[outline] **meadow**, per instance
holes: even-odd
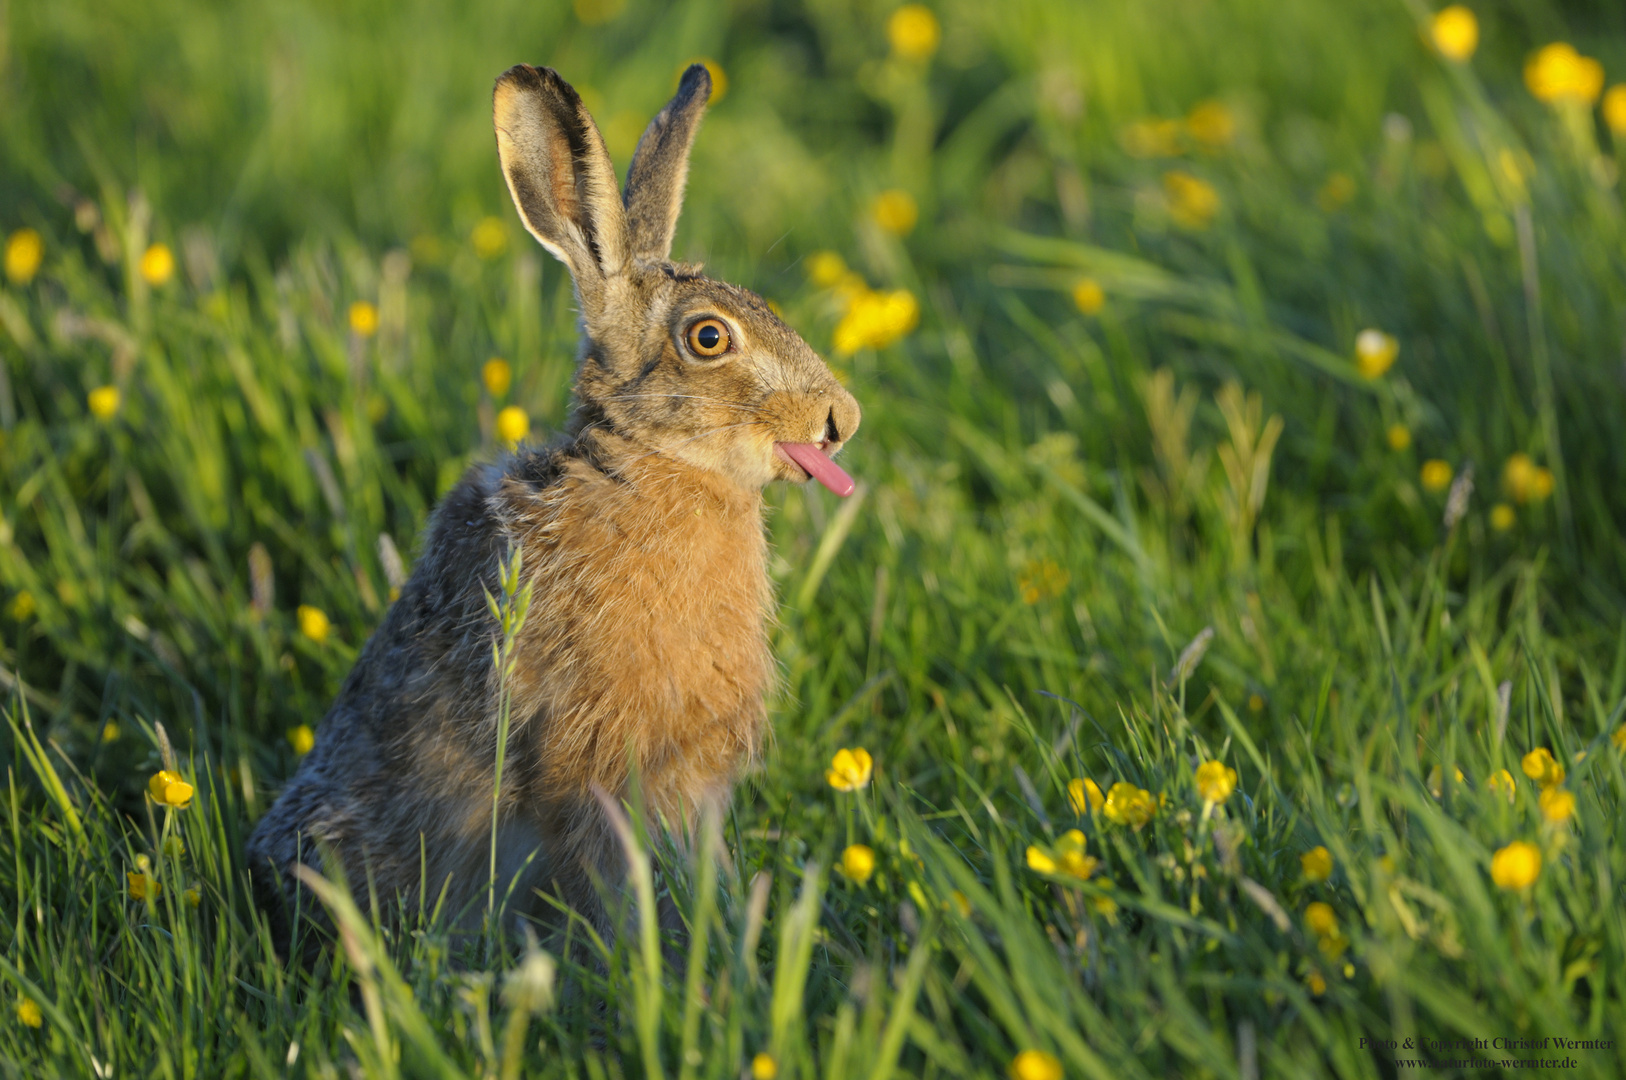
[[[1418,0],[942,0],[899,8],[839,0],[498,0],[479,6],[287,0],[0,1],[0,684],[8,765],[0,845],[0,1074],[9,1077],[1072,1077],[1392,1077],[1427,1059],[1438,1077],[1502,1072],[1617,1078],[1626,1068],[1626,469],[1626,15],[1610,6],[1497,0],[1442,14]],[[694,59],[715,73],[674,253],[771,299],[859,396],[865,422],[841,461],[863,486],[844,503],[818,488],[769,490],[782,672],[771,746],[693,854],[634,819],[623,933],[584,952],[501,935],[455,939],[432,906],[382,919],[390,898],[325,889],[344,939],[308,966],[282,962],[244,888],[243,840],[315,740],[327,705],[403,579],[434,501],[469,467],[564,424],[577,331],[567,274],[520,229],[498,171],[489,118],[491,81],[516,61],[552,65],[581,90],[619,164]],[[689,933],[662,946],[652,917],[654,891],[669,890]]]

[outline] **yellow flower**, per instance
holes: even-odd
[[[838,253],[828,250],[821,250],[813,253],[806,259],[806,271],[810,280],[817,286],[824,288],[832,287],[842,280],[847,271],[845,261]]]
[[[482,381],[489,394],[496,399],[506,394],[512,382],[512,371],[508,361],[494,357],[485,362],[481,370]]]
[[[43,1021],[42,1013],[38,1004],[32,999],[27,996],[20,998],[16,1006],[16,1016],[23,1025],[33,1028],[41,1028]]]
[[[1576,800],[1574,794],[1560,787],[1544,788],[1539,797],[1539,807],[1545,819],[1554,824],[1561,824],[1568,821],[1575,813]]]
[[[1324,977],[1318,972],[1313,971],[1307,976],[1306,983],[1308,988],[1313,997],[1321,997],[1325,992],[1327,987]]]
[[[1235,120],[1229,109],[1218,100],[1210,99],[1197,104],[1186,117],[1185,127],[1193,138],[1211,148],[1218,148],[1231,142],[1235,133]]]
[[[1602,107],[1603,118],[1613,135],[1617,137],[1626,136],[1626,84],[1617,84],[1609,89],[1603,96]]]
[[[1049,850],[1031,845],[1027,848],[1026,857],[1028,867],[1040,873],[1068,875],[1082,881],[1088,881],[1099,864],[1098,860],[1085,854],[1085,837],[1079,829],[1069,830],[1060,837],[1053,849]]]
[[[1094,780],[1086,777],[1072,779],[1067,786],[1069,801],[1077,814],[1081,815],[1100,810],[1105,802],[1105,795]]]
[[[1542,864],[1541,852],[1535,845],[1522,841],[1514,841],[1494,853],[1491,864],[1491,875],[1494,883],[1500,888],[1510,891],[1518,891],[1528,888],[1538,878]]]
[[[1171,217],[1177,224],[1187,228],[1200,230],[1210,227],[1220,208],[1220,198],[1215,188],[1205,181],[1189,173],[1176,170],[1164,173],[1163,183]]]
[[[315,741],[314,733],[310,725],[302,724],[288,730],[287,738],[296,755],[303,757],[313,749]]]
[[[101,737],[102,742],[109,743],[115,741],[120,737],[121,731],[119,724],[115,720],[109,719],[104,726]]]
[[[1513,528],[1516,523],[1516,514],[1513,508],[1505,503],[1496,503],[1490,511],[1490,524],[1494,531],[1505,532]]]
[[[8,608],[8,612],[15,621],[22,622],[30,618],[36,610],[37,605],[32,593],[27,590],[20,590],[13,598]]]
[[[1092,278],[1084,278],[1075,285],[1072,291],[1072,298],[1079,311],[1086,315],[1094,315],[1103,308],[1105,301],[1105,293],[1099,282]]]
[[[173,276],[175,269],[175,261],[173,253],[167,245],[162,243],[154,243],[147,248],[139,260],[138,269],[141,276],[152,287],[160,287],[166,284]]]
[[[1325,902],[1317,901],[1306,906],[1304,917],[1307,927],[1320,938],[1335,937],[1338,933],[1338,922],[1333,908]]]
[[[508,246],[508,233],[504,220],[495,216],[485,216],[477,223],[471,233],[471,242],[477,256],[483,260],[492,260],[503,254]]]
[[[530,420],[526,411],[518,406],[510,405],[499,411],[496,420],[496,433],[501,441],[512,446],[518,443],[527,436],[530,430]]]
[[[189,907],[196,908],[200,906],[202,897],[200,887],[194,884],[183,891],[182,896]]]
[[[1491,791],[1504,794],[1510,804],[1514,803],[1516,796],[1515,781],[1510,771],[1504,768],[1491,775],[1486,781],[1486,788]]]
[[[1265,703],[1265,699],[1258,693],[1250,694],[1247,702],[1247,706],[1250,711],[1256,713],[1260,712],[1264,709]]]
[[[1525,774],[1544,788],[1552,787],[1563,783],[1566,774],[1563,765],[1557,761],[1546,747],[1538,747],[1522,757],[1521,768]]]
[[[1529,496],[1531,501],[1538,502],[1545,500],[1553,492],[1554,480],[1552,472],[1544,467],[1537,467],[1531,480]]]
[[[1035,1049],[1026,1049],[1015,1056],[1008,1065],[1008,1075],[1011,1080],[1062,1080],[1063,1070],[1060,1060],[1048,1052]]]
[[[873,765],[871,755],[863,748],[841,748],[833,756],[830,767],[826,774],[827,781],[831,787],[844,792],[856,791],[868,785],[872,777]]]
[[[893,53],[903,60],[918,61],[927,59],[937,51],[941,36],[940,24],[934,13],[923,4],[911,3],[898,8],[889,18],[887,24],[887,34]]]
[[[1425,490],[1434,493],[1442,492],[1449,486],[1453,478],[1454,472],[1449,463],[1439,459],[1431,459],[1423,464],[1420,473],[1420,480]]]
[[[1617,750],[1626,752],[1626,724],[1622,724],[1611,736],[1611,741]]]
[[[1323,211],[1329,213],[1334,212],[1352,200],[1357,192],[1355,181],[1342,171],[1330,174],[1318,192],[1316,198],[1318,207]]]
[[[168,770],[160,770],[149,779],[148,793],[156,803],[184,810],[189,804],[194,792],[193,786],[183,780],[181,774]]]
[[[364,338],[370,337],[377,332],[379,321],[378,311],[375,305],[367,301],[356,301],[351,304],[348,310],[348,318],[350,329],[358,336]]]
[[[321,644],[329,634],[331,627],[330,619],[322,610],[311,605],[301,605],[297,608],[296,616],[300,632],[314,643]]]
[[[914,329],[919,319],[919,305],[913,294],[906,290],[886,292],[871,291],[866,288],[849,296],[848,310],[834,331],[834,343],[838,354],[846,356],[866,347],[881,349]]]
[[[1052,560],[1046,559],[1038,562],[1029,563],[1018,580],[1018,588],[1024,602],[1031,605],[1049,597],[1060,596],[1069,582],[1070,576]]]
[[[1333,858],[1325,846],[1318,845],[1301,855],[1301,869],[1306,880],[1315,883],[1326,881],[1331,875],[1335,864]]]
[[[776,1080],[778,1069],[776,1059],[770,1054],[765,1052],[754,1055],[751,1064],[751,1072],[752,1080]]]
[[[1454,4],[1437,13],[1432,19],[1431,34],[1434,44],[1441,54],[1452,61],[1461,62],[1468,60],[1477,48],[1479,32],[1476,18],[1470,9],[1460,4]]]
[[[1120,130],[1120,141],[1127,153],[1136,158],[1171,157],[1180,155],[1180,125],[1176,121],[1151,118],[1132,122]]]
[[[129,898],[136,900],[155,900],[162,893],[162,884],[144,872],[127,873],[127,885]]]
[[[1441,798],[1443,794],[1443,768],[1437,764],[1431,770],[1427,779],[1427,785],[1430,792],[1435,798]],[[1454,768],[1455,778],[1458,783],[1462,783],[1466,779],[1460,768]]]
[[[1384,374],[1396,361],[1400,345],[1396,338],[1378,329],[1369,328],[1361,331],[1357,336],[1355,344],[1356,363],[1359,372],[1365,379],[1375,379]]]
[[[961,917],[965,918],[971,916],[972,908],[969,900],[964,893],[958,890],[952,890],[950,894],[950,901],[954,910],[958,912]]]
[[[4,251],[4,268],[7,279],[18,286],[28,284],[38,271],[43,260],[43,239],[37,231],[31,228],[21,228],[12,233],[8,239]]]
[[[1408,427],[1403,424],[1397,423],[1389,426],[1386,432],[1386,440],[1391,450],[1398,452],[1403,451],[1411,445],[1412,437]]]
[[[1085,836],[1080,830],[1074,829],[1064,833],[1057,843],[1055,849],[1055,856],[1059,872],[1067,874],[1080,880],[1089,880],[1098,864],[1098,860],[1085,854]]]
[[[1568,101],[1590,106],[1603,90],[1604,72],[1601,64],[1595,59],[1581,55],[1568,43],[1559,42],[1545,46],[1527,61],[1524,71],[1526,86],[1538,100],[1549,103]]]
[[[1103,814],[1113,823],[1130,825],[1138,830],[1150,820],[1156,810],[1157,802],[1149,791],[1122,781],[1112,784],[1103,807]]]
[[[912,194],[900,189],[888,189],[877,196],[872,206],[872,215],[877,224],[887,232],[900,237],[908,235],[918,222],[918,205]]]
[[[121,400],[121,394],[117,386],[105,385],[92,390],[87,396],[87,403],[90,413],[99,420],[107,421],[117,413]]]
[[[1202,763],[1195,771],[1195,784],[1198,792],[1205,802],[1214,803],[1223,803],[1234,792],[1238,778],[1236,770],[1225,765],[1216,759]]]
[[[847,877],[860,885],[865,884],[873,874],[876,860],[874,851],[866,845],[854,844],[846,847],[841,854],[841,869]]]
[[[184,855],[186,849],[184,839],[178,835],[172,835],[164,839],[161,849],[166,857],[172,859],[177,859]]]
[[[1598,98],[1604,82],[1604,72],[1601,64],[1595,59],[1581,55],[1568,43],[1559,42],[1547,45],[1529,59],[1524,69],[1525,81],[1532,94],[1544,102],[1571,101],[1589,105]]]
[[[1525,453],[1517,452],[1508,457],[1504,465],[1502,476],[1503,488],[1515,501],[1522,504],[1530,499],[1536,476],[1537,468],[1531,458]]]

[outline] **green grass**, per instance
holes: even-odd
[[[0,667],[10,758],[0,853],[0,1075],[737,1077],[766,1052],[782,1077],[999,1076],[1022,1049],[1046,1050],[1075,1077],[1392,1076],[1409,1053],[1360,1041],[1554,1036],[1614,1040],[1614,1050],[1572,1050],[1566,1075],[1620,1076],[1626,1039],[1626,756],[1626,468],[1626,239],[1619,180],[1626,149],[1595,114],[1536,103],[1520,78],[1527,54],[1566,39],[1626,81],[1626,17],[1530,1],[1477,7],[1483,40],[1470,66],[1447,64],[1421,43],[1422,7],[1379,1],[936,4],[944,40],[929,64],[888,60],[884,13],[846,2],[628,4],[591,26],[568,5],[195,4],[108,1],[0,5],[0,233],[37,229],[45,261],[31,281],[0,283]],[[866,491],[844,504],[817,490],[771,491],[784,674],[771,748],[707,843],[727,860],[692,859],[633,821],[626,931],[596,954],[453,938],[433,909],[384,920],[364,892],[328,895],[347,938],[310,968],[280,964],[244,889],[242,841],[298,762],[288,733],[318,720],[390,597],[389,537],[408,565],[428,512],[468,463],[493,456],[496,409],[521,404],[544,436],[564,420],[575,332],[566,275],[518,229],[496,168],[487,96],[494,75],[516,61],[550,63],[584,90],[621,165],[688,59],[717,60],[730,82],[701,131],[677,253],[764,293],[828,356],[841,302],[807,278],[807,256],[833,249],[873,286],[915,293],[922,325],[897,343],[833,360],[866,409],[845,463]],[[1214,99],[1235,119],[1231,140],[1136,157],[1131,127]],[[1068,781],[1141,786],[1167,800],[1141,829],[1073,808]],[[1520,759],[1543,746],[1565,765],[1575,818],[1547,826]],[[161,725],[197,795],[183,811],[147,800]],[[1167,172],[1199,176],[1220,199],[1205,229],[1170,218]],[[1545,862],[1528,891],[1497,888],[1490,857],[1515,839],[1538,845]],[[1087,883],[1028,866],[1076,827],[1099,864]],[[1368,326],[1399,338],[1399,362],[1378,380],[1356,374],[1352,342]],[[855,794],[832,791],[823,770],[842,746],[871,751],[876,778]],[[912,192],[921,221],[901,239],[874,225],[870,202],[889,187]],[[1552,471],[1552,497],[1518,504],[1502,481],[1515,452]],[[1476,479],[1458,519],[1419,480],[1429,458]],[[1193,767],[1215,757],[1238,770],[1237,793],[1205,812]],[[644,917],[668,888],[692,931],[663,951]],[[136,263],[154,239],[176,251],[175,279],[149,288]],[[874,848],[875,874],[861,886],[838,869],[848,843]],[[491,355],[513,362],[514,387],[494,400],[478,374]],[[1340,933],[1324,948],[1303,913],[1329,903]],[[91,415],[86,394],[111,383],[123,396],[110,420]],[[490,216],[505,229],[502,250],[477,253],[470,236]],[[352,301],[379,306],[376,336],[349,330]],[[300,604],[332,618],[322,642],[299,632]],[[1307,881],[1300,856],[1323,844],[1332,876]],[[1070,295],[1089,276],[1106,305],[1086,316]],[[151,904],[128,896],[141,865],[163,887]],[[1486,784],[1503,767],[1518,779],[1512,802]]]

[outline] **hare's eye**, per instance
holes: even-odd
[[[721,355],[730,347],[730,336],[727,326],[721,321],[715,318],[705,318],[697,321],[690,326],[686,334],[686,343],[691,352],[700,357],[711,358]]]

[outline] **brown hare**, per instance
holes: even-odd
[[[861,410],[815,352],[754,294],[668,260],[693,139],[712,86],[705,68],[695,64],[639,142],[622,192],[599,132],[574,89],[550,69],[519,65],[499,77],[493,96],[500,165],[524,225],[573,275],[582,331],[572,417],[562,439],[471,470],[433,514],[412,576],[362,653],[319,729],[316,745],[248,842],[256,891],[285,942],[299,863],[322,870],[324,849],[337,855],[353,888],[434,904],[479,920],[487,889],[499,687],[491,650],[500,630],[486,603],[504,554],[516,550],[533,591],[510,685],[512,716],[499,802],[498,884],[520,912],[548,913],[539,891],[551,892],[605,929],[594,880],[619,881],[626,864],[594,789],[624,796],[634,767],[646,807],[680,829],[727,801],[732,781],[762,743],[766,696],[777,674],[766,636],[772,608],[761,491],[768,482],[816,480],[845,496],[853,483],[829,458],[858,428]]]

